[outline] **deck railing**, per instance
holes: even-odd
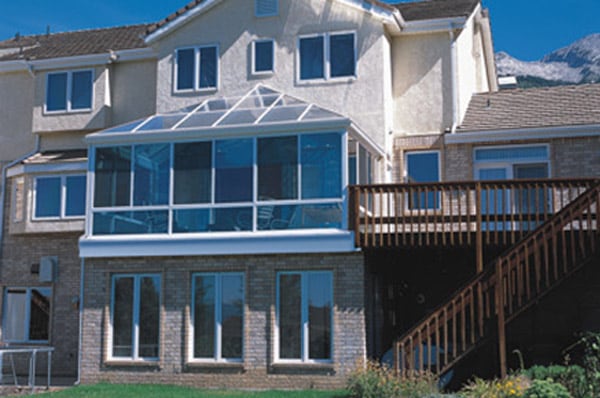
[[[349,227],[355,231],[356,246],[365,248],[380,247],[491,244],[514,244],[580,195],[594,184],[595,179],[539,179],[535,180],[515,180],[401,184],[359,185],[350,187]]]
[[[486,337],[496,336],[498,340],[501,375],[506,375],[506,348],[505,325],[585,264],[597,262],[600,242],[599,216],[600,212],[600,184],[597,183],[567,205],[518,243],[506,251],[429,315],[399,338],[394,345],[394,363],[397,372],[407,374],[426,371],[440,374],[445,372],[474,348]],[[572,191],[575,187],[556,182],[548,185],[536,185],[552,190],[554,196],[565,190]],[[552,201],[554,211],[563,202]],[[525,188],[530,189],[530,183],[525,183]],[[497,187],[492,183],[490,189]]]

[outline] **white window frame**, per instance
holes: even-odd
[[[81,174],[57,175],[40,175],[35,177],[34,179],[32,211],[32,220],[36,221],[57,220],[71,220],[84,219],[86,206],[84,202],[84,211],[82,215],[67,216],[66,213],[67,191],[67,177],[84,177],[86,180],[86,187],[87,185],[87,178],[86,174],[82,173]],[[38,191],[38,180],[42,178],[60,178],[60,212],[59,216],[38,217],[36,214],[37,210],[36,207]],[[86,192],[88,188],[84,187]]]
[[[173,223],[172,216],[175,210],[194,209],[221,209],[241,207],[251,207],[253,214],[252,229],[246,232],[257,232],[256,214],[258,207],[266,204],[283,205],[332,205],[339,204],[342,209],[341,229],[347,229],[347,215],[346,171],[347,163],[345,146],[347,133],[337,130],[330,130],[324,129],[323,131],[306,133],[278,134],[266,136],[261,135],[244,137],[253,141],[253,185],[252,200],[245,202],[216,202],[216,142],[223,140],[232,140],[228,137],[193,141],[188,142],[212,142],[211,199],[208,203],[190,204],[174,204],[174,146],[186,142],[172,141],[158,142],[154,143],[170,145],[171,158],[170,163],[168,204],[142,206],[133,204],[134,187],[135,179],[134,173],[135,165],[135,146],[148,144],[141,143],[122,145],[99,145],[91,148],[89,156],[90,167],[88,196],[89,214],[86,231],[89,236],[94,236],[93,231],[94,214],[105,212],[136,211],[168,211],[168,223],[167,233],[157,233],[153,235],[178,235],[173,230]],[[286,136],[295,136],[299,139],[297,145],[299,162],[296,166],[298,175],[298,196],[292,199],[268,201],[263,201],[258,198],[258,164],[257,141],[262,138],[288,137]],[[326,135],[328,134],[339,134],[340,138],[341,173],[340,188],[340,196],[331,198],[302,198],[302,159],[300,155],[302,137],[313,135]],[[95,174],[94,167],[97,148],[110,148],[118,146],[127,146],[131,148],[129,192],[129,204],[121,206],[96,207],[94,203],[95,187]],[[307,229],[283,229],[277,232],[287,233],[291,231],[306,230]],[[122,235],[130,238],[136,234]],[[207,232],[198,232],[203,235]]]
[[[110,299],[110,322],[108,330],[107,349],[107,357],[108,361],[125,362],[137,361],[148,362],[158,362],[162,354],[161,339],[162,341],[162,322],[163,286],[162,288],[163,279],[161,274],[157,273],[147,273],[143,274],[114,274],[111,276]],[[141,279],[147,277],[158,277],[160,286],[159,295],[159,327],[158,357],[139,357],[139,339],[140,321],[139,317],[140,313],[140,285]],[[114,316],[114,305],[115,281],[121,278],[134,278],[133,305],[133,312],[132,316],[133,320],[132,337],[132,357],[113,357]]]
[[[174,60],[173,85],[173,92],[178,93],[189,93],[193,92],[202,93],[211,93],[219,90],[220,84],[220,48],[218,43],[210,43],[197,46],[182,47],[175,49],[173,60]],[[204,48],[213,48],[213,46],[216,50],[216,85],[212,87],[199,88],[200,81],[200,50]],[[194,62],[193,87],[190,89],[178,89],[178,50],[194,50]]]
[[[94,86],[95,76],[95,69],[82,69],[80,70],[75,70],[51,72],[47,73],[45,81],[44,113],[46,115],[50,115],[70,113],[88,113],[94,109],[94,104],[95,90]],[[88,108],[84,108],[72,109],[72,81],[73,73],[77,73],[80,72],[91,72],[91,106]],[[49,81],[51,75],[67,74],[66,101],[66,109],[52,110],[47,110]]]
[[[6,318],[8,314],[6,310],[7,297],[9,293],[9,290],[26,290],[26,314],[24,314],[23,321],[25,324],[25,333],[28,339],[20,340],[5,339],[3,332],[3,338],[5,342],[14,343],[22,343],[45,344],[49,343],[51,336],[53,305],[53,297],[54,293],[52,288],[48,286],[32,286],[28,287],[14,286],[6,286],[3,296],[4,305],[2,318],[3,324],[6,324]],[[50,307],[48,331],[48,340],[33,340],[29,339],[30,332],[31,308],[31,291],[34,289],[46,289],[50,291]]]
[[[274,362],[284,364],[329,364],[333,363],[335,348],[334,344],[335,328],[334,322],[335,318],[334,285],[335,285],[334,272],[330,270],[317,270],[313,271],[281,271],[276,273],[276,317],[274,339]],[[310,338],[309,334],[308,305],[308,280],[307,276],[311,274],[326,274],[330,276],[331,282],[330,291],[331,313],[330,323],[331,327],[330,334],[330,359],[319,359],[317,360],[309,358],[309,342]],[[280,329],[279,325],[280,319],[280,275],[301,275],[301,322],[302,326],[301,335],[301,359],[284,359],[280,358],[280,348],[279,344],[280,338]]]
[[[276,16],[279,14],[279,0],[271,0],[274,2],[275,6],[275,10],[271,13],[260,13],[259,11],[259,7],[258,2],[261,0],[256,0],[254,1],[255,7],[255,16],[259,18],[267,17]]]
[[[551,175],[551,156],[549,144],[543,143],[537,144],[509,145],[491,145],[474,147],[472,155],[473,163],[473,176],[475,180],[480,180],[479,175],[481,169],[500,168],[504,168],[507,172],[506,179],[514,179],[514,166],[517,165],[540,164],[546,164],[549,178]],[[544,159],[540,158],[521,158],[515,157],[499,160],[476,160],[476,154],[477,150],[494,149],[502,149],[525,148],[528,147],[545,147],[548,156]]]
[[[256,76],[266,76],[273,75],[275,70],[275,43],[274,39],[266,38],[262,39],[257,39],[252,42],[252,51],[251,64],[252,74]],[[256,43],[266,43],[270,41],[272,48],[272,55],[271,59],[272,65],[272,69],[264,71],[256,71]]]
[[[201,272],[192,274],[191,312],[190,317],[188,343],[189,341],[188,361],[191,363],[242,363],[245,343],[244,334],[245,317],[244,310],[246,302],[245,274],[241,272],[236,272],[208,273]],[[222,278],[225,276],[238,276],[242,278],[242,284],[243,288],[242,293],[243,300],[242,321],[242,358],[222,358]],[[215,351],[212,358],[208,357],[202,357],[198,358],[194,357],[195,313],[195,306],[196,300],[195,296],[196,288],[196,276],[211,276],[215,278]]]
[[[296,79],[297,83],[302,84],[313,82],[328,82],[351,81],[356,80],[358,76],[358,65],[357,32],[353,30],[344,30],[339,31],[302,35],[298,36],[296,48],[296,62],[297,66],[296,75]],[[331,51],[330,40],[331,36],[344,35],[348,34],[352,34],[354,39],[354,74],[347,76],[331,77]],[[302,39],[316,38],[317,37],[323,37],[324,45],[323,51],[324,63],[324,78],[319,78],[301,79],[301,63],[300,44]]]

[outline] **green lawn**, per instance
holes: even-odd
[[[318,391],[314,390],[298,391],[269,391],[259,392],[226,390],[228,391],[214,390],[204,390],[175,386],[153,385],[121,385],[100,384],[96,385],[72,387],[58,392],[39,394],[44,397],[69,398],[76,398],[81,397],[90,398],[111,397],[127,398],[131,397],[156,398],[189,398],[193,397],[204,398],[227,398],[231,397],[272,398],[277,398],[281,397],[290,398],[348,398],[347,392],[343,391]]]

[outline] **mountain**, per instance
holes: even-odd
[[[600,82],[600,32],[585,37],[565,47],[548,54],[538,61],[521,61],[504,52],[496,53],[496,63],[499,77],[511,75],[517,76],[520,87],[543,86],[566,84],[575,84]]]

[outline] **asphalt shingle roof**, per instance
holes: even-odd
[[[4,61],[25,59],[30,60],[55,58],[105,53],[111,50],[115,51],[142,48],[146,47],[143,37],[149,25],[142,24],[109,28],[86,30],[30,36],[25,36],[18,38],[13,38],[0,42],[0,49],[16,48],[16,51],[0,56],[0,61]],[[22,51],[17,50],[22,47]]]
[[[514,129],[540,127],[551,127],[581,125],[600,124],[600,84],[586,84],[588,85],[561,86],[533,89],[517,89],[500,91],[495,93],[478,94],[472,97],[463,122],[456,132],[495,130]]]

